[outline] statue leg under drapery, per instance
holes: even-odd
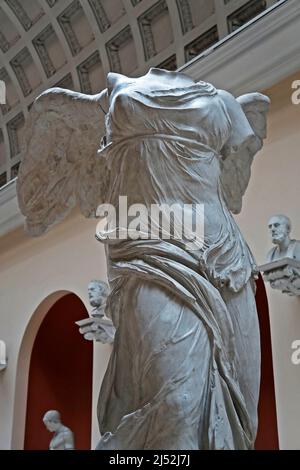
[[[99,401],[99,419],[102,436],[97,449],[172,449],[176,450],[224,448],[236,448],[232,436],[237,430],[228,429],[228,422],[221,417],[225,407],[223,400],[228,401],[228,397],[218,397],[221,388],[212,381],[212,356],[211,341],[206,328],[198,317],[177,295],[153,282],[145,281],[132,276],[123,287],[120,302],[121,306],[118,330],[110,363],[103,383]],[[236,340],[237,369],[240,387],[245,400],[253,435],[255,435],[257,423],[257,407],[259,383],[259,337],[255,306],[250,308],[254,298],[250,283],[238,294],[222,293],[232,316]]]

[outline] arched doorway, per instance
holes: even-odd
[[[256,302],[259,320],[261,339],[261,377],[260,394],[258,412],[258,431],[255,446],[255,450],[272,450],[279,449],[276,408],[275,393],[272,356],[271,339],[268,302],[264,283],[261,274],[256,283]]]
[[[74,294],[67,294],[54,303],[42,321],[35,338],[30,360],[25,427],[24,449],[48,449],[51,435],[44,426],[42,418],[47,410],[56,409],[61,412],[63,423],[74,431],[76,449],[90,449],[91,435],[92,389],[92,371],[93,351],[92,342],[84,341],[74,322],[87,316],[86,308],[80,299]]]

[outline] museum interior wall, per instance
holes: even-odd
[[[3,310],[1,314],[1,334],[6,338],[9,358],[9,365],[6,371],[0,375],[1,396],[0,407],[1,423],[6,422],[1,432],[0,448],[22,448],[23,442],[26,405],[26,376],[19,383],[20,390],[15,390],[20,348],[27,326],[39,305],[53,293],[64,291],[76,294],[88,308],[87,295],[87,284],[91,278],[105,279],[106,269],[103,249],[94,236],[96,225],[94,220],[86,220],[75,211],[67,220],[39,239],[29,238],[20,228],[1,239],[1,266],[0,281]],[[257,157],[253,166],[253,173],[248,192],[245,197],[243,212],[236,218],[259,264],[263,263],[265,255],[270,246],[267,230],[267,222],[270,215],[281,212],[289,215],[294,222],[293,232],[297,238],[300,231],[297,200],[299,167],[298,151],[299,147],[299,108],[291,103],[291,82],[300,74],[296,74],[265,91],[272,99],[267,142],[263,150]],[[297,368],[291,361],[291,343],[300,336],[299,299],[273,290],[266,286],[268,298],[271,324],[277,412],[280,448],[300,448],[298,428],[300,413],[298,405],[298,392],[300,385],[300,375]],[[110,351],[110,345],[94,344],[93,443],[98,439],[98,433],[95,412],[100,380],[104,373]],[[16,413],[16,396],[23,394],[21,412]],[[29,352],[25,362],[29,360]]]
[[[291,86],[294,80],[299,79],[300,75],[300,71],[292,75],[271,88],[263,91],[270,97],[272,102],[268,126],[268,136],[263,151],[257,156],[252,167],[252,175],[248,189],[244,199],[243,212],[236,218],[259,264],[264,264],[266,254],[271,245],[267,228],[269,217],[280,212],[287,215],[292,219],[292,237],[299,238],[300,232],[300,224],[298,204],[299,198],[299,154],[300,136],[299,132],[300,112],[300,106],[292,103],[291,98],[292,90]],[[268,284],[266,284],[270,313],[277,406],[279,436],[281,448],[299,449],[300,444],[297,429],[300,417],[300,409],[297,396],[300,385],[300,367],[292,363],[291,358],[292,351],[291,346],[293,341],[300,338],[300,302],[299,297],[292,297],[270,288]]]
[[[175,70],[196,57],[205,50],[235,31],[247,22],[283,0],[97,0],[27,0],[22,2],[15,0],[2,0],[0,7],[0,79],[6,83],[6,104],[1,106],[0,121],[0,187],[16,177],[20,161],[20,136],[25,119],[34,100],[45,89],[56,86],[92,94],[105,87],[106,74],[110,71],[118,72],[128,75],[138,75],[144,73],[152,66]]]

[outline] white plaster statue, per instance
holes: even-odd
[[[287,216],[283,215],[275,215],[270,218],[268,225],[273,244],[276,245],[267,253],[267,262],[278,260],[284,258],[292,258],[300,261],[300,241],[290,238],[291,226],[291,221]]]
[[[231,214],[241,211],[243,196],[248,185],[253,157],[261,148],[266,132],[266,115],[270,100],[262,94],[252,93],[235,98],[229,93],[204,82],[196,82],[185,74],[152,68],[145,76],[134,78],[112,73],[107,76],[107,89],[97,95],[89,96],[56,88],[43,93],[35,102],[25,125],[23,156],[17,184],[19,202],[29,233],[39,236],[65,217],[77,203],[85,216],[94,216],[100,203],[110,203],[120,213],[119,196],[127,196],[128,204],[149,209],[155,204],[167,209],[172,203],[191,206],[191,215],[197,217],[199,207],[204,204],[204,239],[190,250],[185,232],[181,238],[145,237],[145,226],[138,238],[122,237],[134,219],[119,217],[115,230],[120,238],[112,239],[109,226],[96,236],[105,244],[110,288],[106,309],[117,329],[111,357],[100,392],[98,415],[101,437],[97,449],[253,449],[257,428],[257,409],[260,379],[260,340],[254,292],[255,261]],[[105,134],[100,151],[97,155],[100,139]],[[175,230],[177,222],[174,218],[172,223]]]
[[[86,340],[92,340],[104,343],[113,343],[115,334],[115,328],[111,319],[106,316],[105,311],[107,297],[109,293],[109,287],[105,282],[97,280],[92,280],[89,284],[88,288],[89,300],[92,307],[94,307],[90,313],[90,317],[76,322],[79,327],[79,332],[83,335]]]
[[[67,427],[62,424],[60,414],[57,410],[50,410],[45,413],[43,420],[46,427],[49,431],[54,433],[54,435],[50,442],[49,450],[73,450],[75,449],[73,432]]]
[[[300,295],[300,241],[290,238],[291,226],[291,220],[286,216],[281,214],[272,216],[269,221],[268,226],[272,241],[275,246],[268,252],[266,262],[267,263],[259,267],[264,272],[264,279],[269,282],[271,287],[281,291],[290,295]]]

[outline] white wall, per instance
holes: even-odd
[[[15,400],[15,389],[18,355],[25,330],[31,318],[30,331],[25,333],[33,338],[42,319],[51,305],[61,294],[60,292],[39,309],[32,320],[33,314],[44,299],[58,291],[68,291],[77,294],[89,309],[87,294],[87,284],[93,278],[106,280],[106,266],[103,247],[94,239],[95,221],[86,220],[75,212],[68,220],[43,237],[36,239],[32,239],[25,235],[22,228],[1,239],[0,270],[0,297],[1,301],[0,328],[0,338],[7,343],[8,355],[8,367],[0,376],[0,449],[22,448],[23,442],[25,413],[26,409],[26,382],[30,351],[27,344],[22,350],[21,366],[16,399],[18,405],[14,414]],[[96,343],[94,350],[93,431],[93,446],[98,437],[96,418],[96,406],[100,383],[106,367],[111,347]]]
[[[299,215],[300,199],[300,106],[293,105],[291,101],[291,84],[293,80],[300,79],[300,71],[264,92],[270,96],[272,103],[268,123],[268,138],[262,152],[258,154],[254,162],[250,183],[244,200],[242,213],[237,218],[239,225],[256,257],[258,264],[263,264],[268,250],[272,245],[269,236],[267,226],[268,220],[273,214],[282,213],[288,215],[292,221],[292,237],[300,239],[300,219]],[[300,434],[299,430],[300,416],[300,402],[299,398],[300,384],[300,365],[293,365],[291,361],[291,344],[296,339],[300,339],[300,298],[292,297],[272,289],[268,285],[267,290],[270,313],[275,382],[278,424],[279,428],[280,448],[285,449],[300,449]]]

